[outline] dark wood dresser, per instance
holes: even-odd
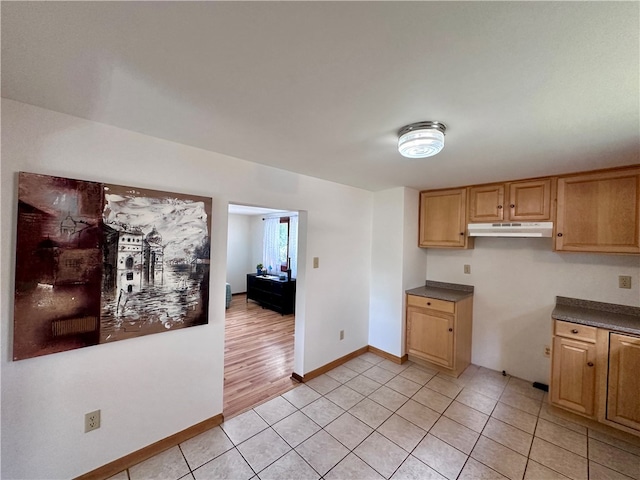
[[[280,280],[276,278],[265,278],[254,273],[247,275],[247,301],[252,300],[258,303],[262,306],[278,312],[284,315],[294,313],[295,309],[295,301],[296,283],[295,279],[289,280]]]

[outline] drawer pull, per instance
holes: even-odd
[[[453,328],[449,328],[448,330],[449,332],[453,332]]]
[[[593,367],[594,365],[594,363],[593,362],[589,362],[586,364],[590,367]]]
[[[431,304],[431,302],[427,302],[427,305],[430,306]]]
[[[572,329],[571,332],[573,334],[578,334],[578,330],[576,329]]]

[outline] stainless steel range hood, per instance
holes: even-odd
[[[478,223],[468,224],[468,228],[469,236],[500,237],[551,237],[553,230],[553,222],[514,222],[512,223]]]

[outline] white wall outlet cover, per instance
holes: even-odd
[[[96,429],[100,428],[101,418],[101,410],[97,410],[92,412],[85,414],[85,433],[89,432]]]

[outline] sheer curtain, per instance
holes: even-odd
[[[289,247],[288,245],[290,261],[291,277],[293,278],[297,278],[297,257],[298,235],[298,215],[290,216],[289,225]]]
[[[271,273],[276,275],[280,273],[279,247],[280,231],[280,221],[279,217],[264,218],[263,256],[263,260],[264,268]],[[270,271],[268,267],[272,267]]]

